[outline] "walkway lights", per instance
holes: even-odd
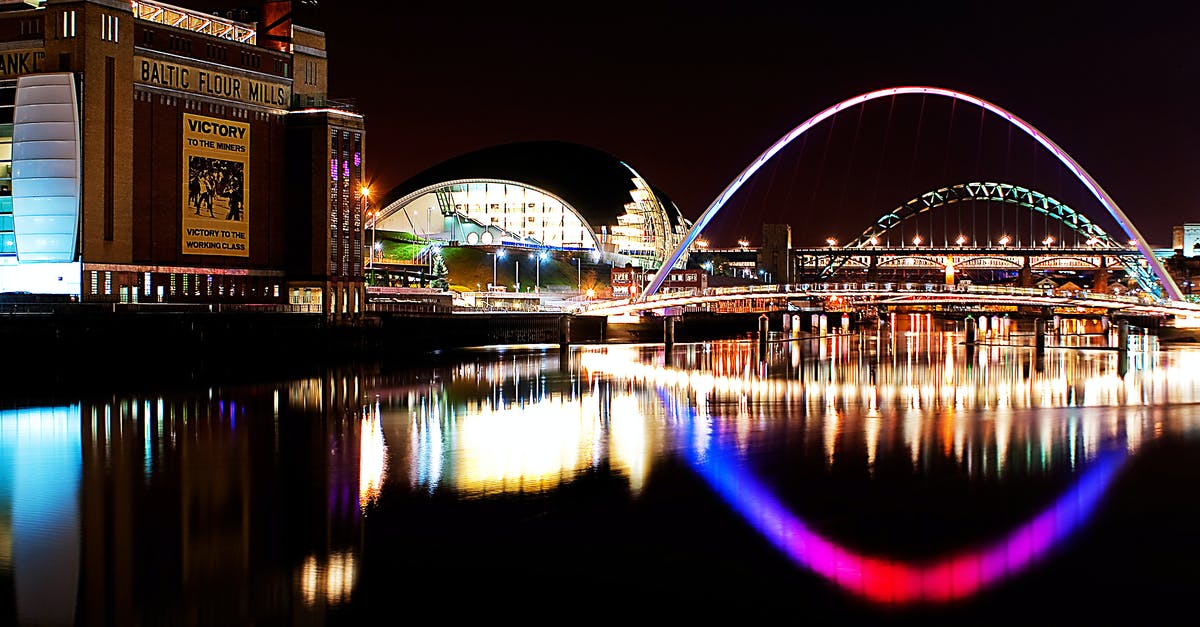
[[[879,242],[878,238],[875,236],[871,236],[868,241],[871,246],[877,246]]]
[[[912,242],[915,247],[920,245],[923,241],[920,235],[915,235],[912,240]]]
[[[1046,246],[1048,247],[1050,246],[1055,242],[1055,238],[1051,235],[1047,235],[1045,239],[1041,242]]]
[[[837,246],[837,242],[836,238],[832,237],[828,237],[825,242],[831,247]]]
[[[961,247],[965,244],[967,240],[965,236],[960,234],[956,240],[957,245]]]
[[[1011,237],[1007,235],[1003,235],[999,238],[998,242],[1000,246],[1007,246],[1011,241]]]

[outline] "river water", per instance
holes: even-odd
[[[316,625],[478,620],[560,624],[682,621],[997,624],[1190,622],[1193,590],[1200,581],[1200,411],[1200,349],[1165,346],[1134,332],[1126,351],[1116,351],[1113,333],[1050,336],[1042,352],[1014,326],[980,332],[981,345],[967,347],[959,330],[925,316],[911,316],[860,332],[677,344],[668,356],[661,345],[519,346],[478,348],[331,368],[293,379],[115,390],[111,395],[10,400],[0,408],[0,624],[26,625]]]

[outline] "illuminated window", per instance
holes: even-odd
[[[61,38],[72,38],[76,36],[76,11],[72,10],[62,12],[61,17],[60,30],[59,34]]]
[[[100,39],[106,41],[115,42],[119,42],[119,17],[111,15],[102,15],[101,30]],[[73,27],[73,17],[74,11],[71,11],[72,17],[72,32],[71,36],[74,36]]]

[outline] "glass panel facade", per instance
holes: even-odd
[[[15,257],[17,251],[13,217],[12,188],[12,148],[14,105],[16,90],[16,80],[2,80],[0,84],[0,257]]]
[[[430,191],[405,205],[405,215],[388,219],[398,230],[413,231],[420,237],[467,242],[469,232],[483,229],[496,232],[496,243],[520,244],[571,249],[595,249],[595,237],[579,217],[559,199],[535,189],[520,185],[500,182],[470,182],[450,185]],[[443,219],[454,215],[459,216],[457,221]]]

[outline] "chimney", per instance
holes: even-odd
[[[292,26],[293,20],[291,0],[268,0],[263,3],[262,14],[262,19],[258,26],[257,39],[258,45],[267,48],[286,53],[292,53]]]

